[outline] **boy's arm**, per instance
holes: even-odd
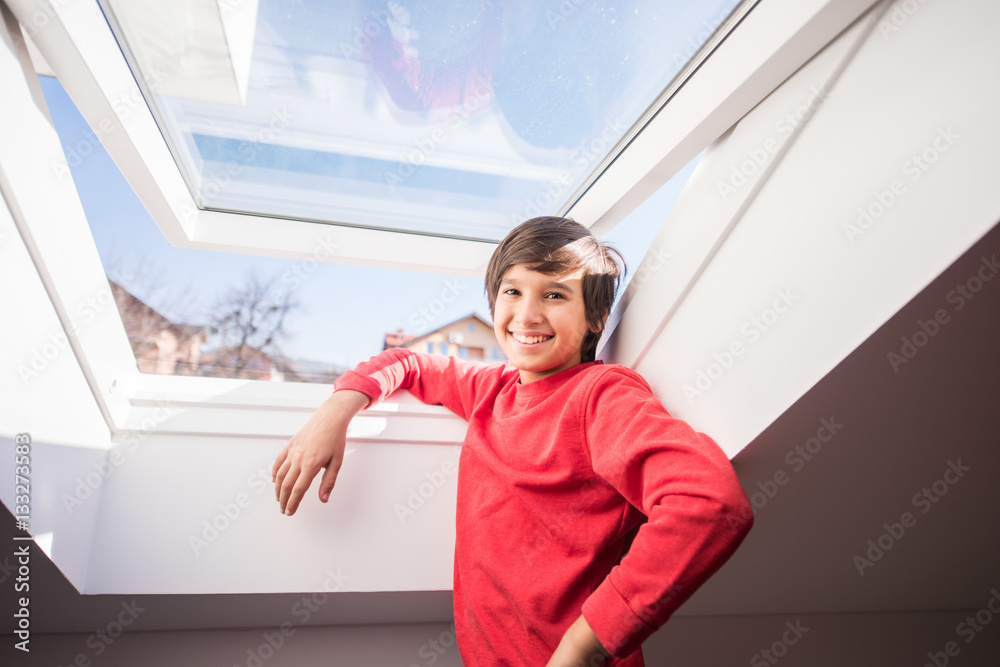
[[[433,405],[440,404],[467,421],[477,393],[482,370],[490,367],[485,363],[462,360],[452,357],[419,353],[403,348],[391,348],[360,364],[336,380],[334,390],[353,389],[369,396],[372,404],[382,401],[397,389],[406,389],[422,402]]]
[[[725,453],[710,438],[693,430],[687,423],[671,417],[638,374],[623,369],[606,374],[595,388],[587,407],[587,440],[594,470],[649,518],[637,533],[627,554],[584,603],[582,613],[607,652],[623,657],[636,650],[645,639],[654,632],[732,555],[752,525],[753,517],[749,502]]]
[[[276,495],[284,514],[292,515],[320,469],[326,469],[319,487],[320,501],[326,502],[333,487],[343,459],[348,424],[359,411],[382,400],[398,388],[405,388],[425,403],[440,404],[466,419],[473,405],[478,372],[488,366],[447,357],[419,354],[406,349],[394,348],[383,352],[344,374],[334,384],[334,392],[294,437],[287,443],[274,462],[272,472]]]
[[[321,502],[326,502],[333,487],[342,462],[346,445],[347,428],[352,418],[369,403],[369,397],[356,391],[336,391],[322,404],[295,436],[291,438],[276,458],[272,468],[272,480],[275,484],[275,493],[283,514],[292,515],[319,470],[325,468],[319,489]]]

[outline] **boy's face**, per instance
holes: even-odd
[[[520,370],[521,384],[526,384],[580,364],[582,343],[589,330],[582,290],[584,270],[558,276],[551,276],[528,269],[526,264],[515,264],[508,269],[501,280],[494,308],[494,328],[499,344],[511,363]]]

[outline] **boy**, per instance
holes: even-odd
[[[342,462],[347,425],[356,412],[404,387],[425,403],[441,404],[470,422],[459,461],[454,582],[455,628],[465,667],[545,665],[549,667],[608,665],[642,667],[641,644],[733,553],[751,524],[736,533],[726,522],[727,515],[751,516],[747,499],[726,456],[714,442],[668,414],[642,378],[630,369],[594,360],[597,343],[613,302],[620,273],[614,250],[598,242],[585,227],[565,218],[536,218],[519,225],[499,244],[487,268],[486,285],[496,336],[509,361],[490,365],[390,348],[337,379],[333,394],[277,457],[272,471],[282,512],[291,516],[320,468],[325,468],[318,493],[326,503]]]

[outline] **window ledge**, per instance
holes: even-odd
[[[333,390],[330,384],[278,383],[254,380],[148,375],[140,374],[129,394],[130,411],[115,433],[116,440],[141,435],[155,434],[248,437],[283,439],[291,438]],[[347,437],[356,441],[426,444],[454,444],[463,442],[466,422],[440,405],[425,405],[404,391],[395,393],[384,402],[371,406],[352,421]]]

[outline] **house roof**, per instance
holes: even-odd
[[[118,283],[109,279],[109,283],[116,303],[120,303],[123,300],[137,306],[142,314],[153,317],[159,329],[168,329],[177,336],[179,340],[185,340],[206,332],[206,327],[187,323],[173,322],[130,292],[124,287]],[[130,323],[126,322],[126,326]]]
[[[476,320],[492,331],[492,323],[487,321],[476,313],[472,312],[467,315],[447,323],[423,334],[409,338],[409,339],[400,344],[409,344],[421,341],[449,327],[467,320]]]

